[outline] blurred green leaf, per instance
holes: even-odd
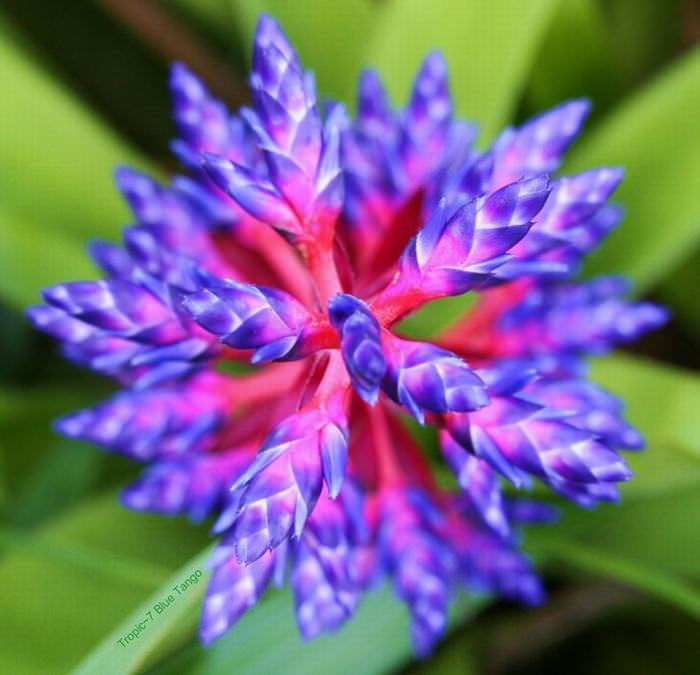
[[[588,169],[597,165],[624,165],[627,175],[616,195],[616,200],[625,205],[628,211],[625,221],[591,258],[585,269],[588,274],[610,272],[629,274],[642,290],[658,282],[684,258],[700,240],[700,146],[697,142],[700,126],[700,50],[695,49],[619,107],[589,135],[584,137],[566,167],[568,171]]]
[[[202,549],[208,538],[205,532],[182,521],[127,511],[120,506],[114,493],[74,509],[33,533],[5,529],[0,540],[6,553],[0,562],[0,606],[4,607],[0,619],[0,672],[30,674],[35,673],[62,672],[75,663],[144,598],[145,593],[154,588],[197,551]]]
[[[527,103],[533,115],[570,98],[587,97],[593,101],[593,115],[598,114],[620,97],[624,89],[622,73],[614,47],[614,36],[600,2],[596,0],[569,0],[559,4],[545,36],[541,41],[536,60],[532,68],[526,96]]]
[[[97,484],[105,456],[93,448],[64,439],[57,438],[55,442],[51,442],[41,456],[32,466],[32,471],[26,483],[12,501],[9,515],[13,522],[23,525],[37,524],[45,517],[57,514],[62,509],[77,502],[91,491]]]
[[[57,224],[37,220],[17,210],[11,211],[0,203],[0,266],[3,270],[0,280],[0,296],[13,306],[19,309],[40,302],[39,290],[54,283],[70,279],[92,279],[96,277],[96,271],[80,238],[68,232],[62,232]],[[101,229],[96,224],[96,233]],[[0,185],[0,200],[2,194]]]
[[[648,447],[643,453],[627,453],[628,462],[636,474],[623,488],[623,501],[620,505],[602,507],[594,513],[569,513],[562,531],[575,534],[579,522],[592,543],[631,560],[638,560],[671,574],[697,575],[700,568],[700,539],[688,538],[688,523],[700,518],[700,415],[700,378],[693,372],[629,356],[615,355],[593,361],[592,378],[622,398],[627,404],[628,417],[645,435]]]
[[[204,579],[165,612],[136,640],[125,648],[117,641],[147,614],[156,601],[167,596],[176,582],[203,568],[210,553],[209,548],[188,562],[115,628],[84,660],[75,671],[77,675],[91,675],[131,673],[147,664],[149,673],[196,673],[200,675],[230,672],[233,663],[237,674],[250,675],[257,673],[282,672],[286,675],[320,675],[330,672],[363,672],[369,675],[386,672],[412,659],[407,612],[386,586],[367,595],[354,618],[336,635],[324,636],[306,644],[301,638],[293,617],[293,601],[290,590],[270,592],[235,628],[205,650],[196,639],[185,640],[182,645],[171,645],[171,650],[152,658],[169,632],[182,631],[182,624],[198,620],[198,606],[205,589]],[[487,602],[486,598],[467,598],[462,596],[452,609],[450,622],[453,627],[475,613]]]
[[[700,567],[700,542],[697,537],[689,536],[692,529],[691,524],[700,520],[700,481],[691,485],[668,492],[638,497],[628,496],[619,505],[602,505],[593,512],[586,512],[567,506],[561,524],[557,526],[557,535],[564,540],[602,550],[611,555],[619,556],[682,578],[697,578]],[[534,528],[527,537],[535,543],[539,533]]]
[[[678,52],[681,35],[684,27],[683,0],[607,0],[604,4],[605,18],[615,36],[614,46],[620,62],[627,74],[627,78],[638,81],[650,75],[653,71]]]
[[[61,87],[55,83],[8,39],[0,43],[0,75],[4,88],[2,124],[0,131],[4,140],[0,147],[0,195],[4,206],[27,210],[34,218],[52,226],[57,232],[78,234],[84,237],[99,235],[116,236],[129,213],[113,184],[112,175],[115,166],[121,163],[144,164],[133,151],[96,119]]]
[[[0,119],[0,198],[0,234],[3,274],[0,290],[9,301],[19,305],[36,296],[40,286],[63,279],[88,274],[88,264],[81,251],[84,240],[89,237],[117,238],[122,225],[127,219],[127,210],[113,184],[112,173],[118,163],[143,164],[127,146],[92,116],[71,96],[37,67],[10,38],[0,21],[0,30],[4,37],[0,44],[0,80],[3,84],[3,110]]]
[[[680,578],[642,563],[635,559],[627,559],[599,547],[588,547],[578,542],[568,542],[557,536],[549,536],[545,534],[538,537],[535,552],[546,556],[549,562],[562,563],[594,575],[618,581],[654,596],[670,604],[700,620],[700,592],[690,583]]]
[[[454,296],[442,298],[431,302],[415,313],[402,320],[399,326],[399,331],[408,336],[419,339],[427,339],[447,328],[461,317],[477,300],[476,294],[470,293],[460,296]]]
[[[404,101],[421,60],[430,49],[442,49],[449,66],[452,90],[458,112],[480,124],[483,130],[482,142],[489,140],[511,117],[538,47],[558,0],[533,0],[526,2],[507,0],[496,2],[489,0],[435,0],[429,3],[418,0],[393,0],[382,4],[376,19],[377,25],[365,52],[365,62],[379,68],[396,102]]]
[[[2,11],[24,37],[37,61],[56,82],[74,92],[97,114],[152,155],[163,156],[172,133],[172,125],[165,123],[170,120],[170,100],[167,84],[167,64],[164,58],[105,11],[109,2],[82,0],[65,3],[47,3],[43,0],[3,0]]]
[[[621,397],[627,403],[629,419],[640,428],[647,438],[652,452],[654,444],[665,444],[686,452],[700,462],[700,377],[694,372],[658,363],[644,358],[616,354],[612,356],[596,359],[592,363],[592,379]]]
[[[478,650],[478,633],[476,627],[468,623],[458,633],[439,645],[429,659],[417,661],[402,671],[402,675],[477,675],[483,672],[479,667],[477,658]]]
[[[152,675],[175,673],[182,675],[223,675],[234,671],[238,675],[254,675],[266,673],[283,673],[287,675],[325,675],[329,673],[359,673],[371,675],[393,672],[413,659],[408,614],[386,585],[364,597],[355,617],[336,634],[322,636],[308,643],[300,638],[293,616],[293,600],[289,591],[274,591],[238,623],[235,628],[205,650],[198,642],[192,641],[179,651],[147,670]],[[481,609],[487,601],[483,598],[466,599],[463,595],[454,605],[451,615],[451,626],[456,626]]]
[[[75,675],[94,675],[128,673],[136,672],[144,663],[152,651],[199,603],[203,595],[208,576],[204,571],[206,562],[211,553],[211,549],[207,548],[185,564],[111,631],[107,637],[86,657],[74,671]],[[187,579],[197,571],[203,572],[195,584],[181,594],[173,595],[173,587]],[[145,621],[145,629],[132,642],[125,642],[124,637],[133,630],[135,626]],[[155,604],[166,599],[172,594],[176,600],[159,615],[154,609]]]
[[[94,402],[103,392],[101,388],[75,383],[68,391],[59,386],[47,386],[18,389],[0,389],[0,427],[3,431],[0,452],[5,469],[12,478],[8,499],[2,515],[13,523],[27,525],[35,522],[44,515],[55,515],[57,511],[86,493],[95,482],[98,469],[106,456],[85,445],[63,439],[52,430],[52,422],[57,416]]]
[[[660,300],[670,307],[674,321],[676,321],[694,336],[700,335],[700,311],[697,298],[692,289],[700,289],[700,253],[696,249],[681,265],[675,268],[672,275],[668,276],[657,290]]]

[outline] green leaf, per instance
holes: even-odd
[[[20,305],[37,296],[40,286],[66,278],[90,274],[87,260],[81,257],[82,241],[94,237],[117,238],[122,224],[127,220],[127,210],[113,184],[112,173],[116,164],[127,163],[144,166],[133,151],[81,106],[79,102],[52,80],[11,40],[0,21],[0,80],[3,84],[3,111],[0,117],[0,202],[0,247],[3,272],[0,293],[14,304]]]
[[[61,11],[49,10],[43,3],[24,0],[3,0],[2,10],[11,24],[19,29],[27,42],[35,48],[37,60],[62,86],[75,91],[86,105],[150,154],[159,156],[165,153],[174,128],[166,122],[170,119],[170,99],[167,84],[168,71],[166,61],[157,49],[124,22],[120,21],[107,3],[86,1],[63,3]]]
[[[211,553],[211,549],[207,548],[185,564],[129,615],[114,628],[74,671],[74,675],[100,675],[104,673],[115,674],[136,672],[143,664],[153,650],[200,603],[209,575],[205,571],[205,564]],[[182,592],[175,591],[174,587],[193,577],[196,583]],[[145,628],[130,641],[125,639],[139,624]],[[170,599],[170,604],[158,613],[156,604]],[[201,572],[201,576],[197,576],[196,572]]]
[[[700,541],[691,535],[693,523],[700,519],[700,481],[685,488],[638,498],[629,495],[618,505],[601,505],[593,513],[567,508],[557,531],[563,539],[582,545],[588,545],[680,577],[697,578],[700,567]],[[538,530],[532,530],[528,537],[535,541],[538,535]]]
[[[683,450],[700,462],[700,417],[697,413],[700,408],[700,378],[696,373],[638,357],[617,355],[593,360],[591,378],[613,392],[627,403],[629,420],[639,427],[647,438],[652,449],[654,444],[661,444]]]
[[[239,675],[282,671],[287,675],[320,675],[331,672],[385,673],[409,661],[412,657],[407,612],[387,586],[366,595],[355,617],[336,634],[319,638],[310,643],[303,643],[293,617],[293,601],[290,590],[269,592],[260,604],[251,610],[236,627],[213,645],[205,649],[196,639],[170,641],[169,650],[163,650],[162,645],[170,633],[178,632],[184,637],[198,618],[199,602],[205,590],[204,578],[151,623],[138,638],[124,647],[118,641],[147,615],[157,601],[166,597],[174,585],[198,569],[202,570],[210,553],[209,548],[187,563],[115,628],[84,660],[75,671],[76,675],[92,675],[130,673],[147,665],[149,673],[168,672],[209,674],[230,672],[232,664]],[[462,596],[451,609],[451,624],[453,628],[484,606],[487,598]]]
[[[658,297],[671,309],[673,318],[694,336],[700,335],[700,313],[697,298],[690,290],[700,288],[700,253],[696,248],[692,253],[679,267],[675,268],[673,274],[665,279],[661,286],[657,290]]]
[[[475,293],[469,293],[461,296],[454,296],[442,298],[431,302],[414,314],[401,321],[399,328],[400,332],[410,337],[418,339],[427,339],[446,329],[464,315],[465,312],[473,306],[477,299]]]
[[[700,203],[697,198],[700,188],[700,145],[696,142],[700,129],[700,49],[695,49],[625,102],[591,133],[583,138],[566,167],[567,171],[579,171],[599,165],[623,165],[628,173],[615,198],[627,208],[627,218],[591,258],[585,269],[588,274],[616,272],[630,275],[642,290],[660,281],[675,268],[700,240]]]
[[[55,515],[64,508],[77,502],[96,488],[100,475],[100,471],[106,458],[104,454],[97,451],[92,447],[72,442],[66,439],[55,438],[48,446],[43,454],[32,466],[32,471],[26,483],[11,502],[9,515],[12,522],[25,526],[39,523],[46,517]]]
[[[45,515],[56,515],[57,511],[78,498],[95,484],[98,469],[106,458],[106,454],[97,452],[92,447],[63,439],[52,430],[52,421],[58,416],[95,402],[104,393],[102,388],[75,383],[69,390],[55,386],[0,390],[0,426],[3,430],[0,452],[6,472],[12,478],[7,502],[3,511],[3,517],[16,524],[28,525],[36,522]]]
[[[153,675],[177,672],[182,675],[223,675],[234,670],[237,675],[252,675],[262,673],[283,673],[287,675],[324,675],[328,673],[361,673],[371,675],[393,672],[413,659],[408,614],[386,585],[364,597],[355,616],[335,634],[325,635],[307,643],[300,638],[293,616],[293,600],[289,591],[272,592],[260,605],[249,612],[234,629],[205,650],[197,641],[190,641],[185,647],[154,665],[148,672]],[[486,598],[462,597],[453,605],[450,624],[453,628],[478,612],[487,602]]]
[[[66,671],[154,589],[207,542],[206,532],[183,521],[127,511],[120,506],[114,493],[75,508],[35,532],[4,530],[0,538],[5,554],[0,561],[0,606],[4,607],[0,619],[0,633],[3,637],[3,647],[0,651],[0,672],[27,674]]]
[[[512,115],[540,41],[557,4],[557,0],[534,0],[527,2],[508,0],[497,2],[490,0],[435,0],[429,3],[418,0],[393,0],[381,4],[382,10],[378,15],[376,29],[365,53],[365,61],[379,69],[396,101],[403,103],[420,62],[428,51],[436,48],[443,51],[450,69],[451,85],[458,112],[482,125],[484,142],[491,138]]]
[[[0,204],[0,266],[3,270],[0,280],[0,297],[18,309],[40,302],[40,289],[58,282],[73,279],[93,279],[97,276],[95,267],[91,262],[80,237],[70,233],[62,233],[55,223],[41,223],[19,210],[11,211]],[[101,227],[96,224],[96,234]]]
[[[536,547],[536,552],[547,557],[549,563],[560,562],[596,576],[601,576],[618,581],[654,596],[670,604],[700,620],[700,593],[693,584],[673,575],[652,567],[634,559],[627,559],[599,547],[588,547],[578,542],[569,542],[556,537],[541,536]]]
[[[535,63],[531,70],[526,99],[533,115],[570,98],[587,97],[593,101],[593,115],[598,114],[613,103],[629,85],[628,81],[623,85],[622,71],[614,48],[614,36],[601,5],[597,0],[569,0],[559,4],[545,37],[541,42]],[[570,58],[573,53],[577,58]]]
[[[683,32],[688,22],[683,0],[665,0],[661,3],[654,0],[613,0],[605,4],[605,19],[615,37],[614,45],[620,62],[627,74],[627,78],[639,81],[648,76],[667,60],[674,58],[677,54],[679,44],[683,39]]]
[[[4,85],[3,110],[1,130],[3,142],[0,146],[0,194],[4,207],[14,207],[26,211],[42,222],[50,225],[58,232],[69,232],[87,236],[117,234],[121,224],[127,216],[127,210],[113,184],[112,173],[116,165],[123,162],[140,163],[134,152],[91,115],[65,90],[55,83],[9,40],[0,42],[0,77]]]

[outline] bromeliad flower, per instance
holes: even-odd
[[[427,654],[444,631],[449,600],[460,586],[500,594],[529,604],[542,600],[542,587],[517,545],[516,526],[551,515],[542,504],[511,500],[502,485],[528,488],[537,480],[584,507],[618,498],[618,484],[632,476],[619,450],[641,448],[642,437],[622,419],[622,403],[587,380],[584,356],[604,352],[665,322],[665,310],[648,303],[625,301],[626,282],[613,277],[574,282],[580,260],[619,222],[621,210],[607,202],[623,175],[619,168],[601,168],[570,177],[555,177],[564,152],[578,134],[589,108],[585,101],[569,102],[504,133],[483,153],[473,147],[474,128],[454,117],[443,57],[434,52],[425,58],[406,108],[393,110],[376,73],[362,75],[354,120],[336,103],[321,113],[313,80],[274,21],[262,16],[256,34],[251,81],[254,105],[232,116],[183,65],[173,67],[171,82],[179,137],[172,148],[191,173],[164,186],[129,169],[118,169],[117,180],[137,223],[125,230],[124,247],[96,243],[91,252],[106,275],[102,281],[63,283],[44,291],[45,304],[28,310],[36,326],[61,340],[66,357],[117,379],[125,389],[109,401],[59,420],[58,430],[149,464],[142,477],[122,494],[124,503],[134,509],[217,517],[215,531],[222,536],[203,613],[201,638],[209,643],[233,626],[273,582],[280,584],[289,573],[301,633],[307,638],[336,629],[353,614],[365,590],[386,575],[411,614],[416,651]],[[428,343],[401,334],[401,320],[435,299],[467,293],[479,294],[474,309]],[[438,429],[442,452],[456,479],[454,492],[437,487],[429,461],[403,424],[406,415]],[[236,377],[221,364],[249,360],[257,369]]]

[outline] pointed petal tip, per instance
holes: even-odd
[[[265,54],[272,47],[274,51],[281,55],[288,61],[298,63],[298,58],[292,45],[279,23],[273,17],[266,13],[261,13],[257,22],[254,37],[254,48],[253,69],[258,70],[266,58]]]
[[[170,82],[173,83],[186,78],[194,77],[193,73],[185,63],[180,61],[174,61],[170,63],[169,70]]]
[[[371,406],[375,406],[378,401],[378,389],[368,389],[356,387],[357,392],[364,402]]]
[[[275,18],[266,12],[261,12],[256,23],[255,33],[268,34],[273,31],[281,31],[280,25]]]
[[[25,308],[24,312],[25,316],[29,319],[36,328],[43,329],[47,316],[47,307],[44,305],[33,305]]]
[[[176,61],[171,63],[169,77],[169,86],[171,95],[177,103],[178,101],[187,102],[199,101],[208,96],[207,90],[198,76],[184,63]]]
[[[200,156],[200,165],[210,179],[219,187],[227,192],[231,182],[236,176],[236,165],[231,161],[218,155],[210,153],[202,153]]]
[[[421,67],[421,71],[424,71],[434,77],[443,77],[446,75],[448,66],[446,59],[443,53],[440,49],[433,49],[427,53],[422,62]]]
[[[127,165],[123,165],[119,164],[114,168],[113,173],[115,181],[120,188],[126,183],[137,177],[142,176],[139,172]]]

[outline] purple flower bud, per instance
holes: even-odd
[[[396,594],[408,606],[412,620],[411,630],[415,649],[419,656],[427,656],[445,631],[447,624],[447,607],[456,568],[456,560],[453,553],[436,534],[413,503],[402,490],[382,495],[379,537],[379,546],[384,568],[393,581]]]
[[[191,454],[180,458],[158,461],[150,466],[139,478],[122,492],[121,499],[124,505],[135,510],[161,513],[171,515],[185,513],[194,521],[198,522],[209,516],[212,510],[224,503],[231,484],[251,461],[251,453],[237,448],[229,451],[210,454]]]
[[[464,361],[453,354],[428,343],[412,342],[400,339],[387,334],[384,339],[384,350],[387,355],[388,367],[382,386],[385,392],[395,400],[404,405],[419,422],[424,423],[424,410],[440,413],[455,411],[465,412],[477,409],[488,404],[488,398],[483,383]]]
[[[239,215],[231,205],[214,196],[210,191],[185,178],[174,179],[172,188],[162,187],[150,178],[131,169],[123,167],[116,171],[117,183],[128,202],[137,221],[145,227],[135,232],[148,232],[152,238],[157,239],[159,249],[164,247],[189,258],[193,258],[208,269],[225,274],[232,271],[218,253],[209,236],[209,230],[232,225],[238,221]],[[127,236],[127,242],[135,249],[135,257],[139,258],[146,251],[146,259],[151,261],[153,246],[144,246],[142,233],[137,244],[133,230]],[[124,276],[133,277],[133,273]]]
[[[249,609],[256,604],[269,585],[274,573],[279,551],[268,551],[256,560],[246,564],[239,562],[229,546],[225,542],[217,550],[213,559],[214,571],[208,586],[203,606],[200,628],[200,636],[204,644],[209,644],[228,631],[241,617]]]
[[[353,564],[354,528],[343,499],[331,500],[322,495],[295,549],[295,560],[291,578],[291,582],[294,593],[297,619],[302,636],[309,640],[324,631],[334,631],[353,615],[359,600],[361,590]]]
[[[617,208],[607,205],[606,201],[622,179],[623,173],[620,168],[603,168],[592,170],[578,175],[559,179],[552,184],[552,192],[544,207],[535,218],[532,227],[524,238],[513,247],[515,259],[498,270],[497,275],[500,279],[513,279],[527,274],[542,275],[569,276],[576,272],[580,257],[600,242],[602,238],[619,220],[620,214]]]
[[[482,527],[475,526],[464,519],[454,524],[451,539],[454,543],[458,555],[460,574],[465,584],[472,590],[479,592],[494,593],[526,605],[535,606],[541,604],[545,598],[545,593],[540,580],[534,571],[527,557],[514,548],[513,543]]]
[[[487,462],[469,453],[459,444],[452,437],[449,433],[442,431],[440,437],[441,449],[448,464],[454,473],[460,486],[464,491],[465,496],[487,525],[503,537],[508,537],[510,533],[509,519],[506,513],[499,477]]]
[[[623,459],[617,453],[600,442],[588,431],[569,424],[563,410],[539,405],[522,396],[494,396],[491,391],[492,400],[487,408],[467,414],[451,414],[446,417],[447,427],[454,439],[468,450],[486,461],[517,486],[528,484],[527,476],[531,475],[539,478],[556,489],[571,484],[612,484],[629,479],[632,474]]]
[[[486,194],[492,179],[494,167],[494,158],[492,152],[487,152],[482,154],[470,157],[464,164],[454,178],[456,185],[454,186],[455,198],[460,198],[469,201]]]
[[[129,337],[159,343],[166,343],[185,336],[185,332],[170,310],[148,291],[128,281],[114,280],[103,280],[95,282],[74,282],[62,284],[46,289],[43,293],[44,298],[49,304],[70,316],[97,329],[119,337]]]
[[[447,66],[442,55],[438,52],[432,52],[424,60],[415,80],[411,97],[404,114],[403,125],[399,148],[401,179],[405,192],[414,191],[436,168],[444,155],[452,117],[452,106],[447,79]]]
[[[452,209],[443,199],[429,221],[418,233],[406,249],[401,264],[401,273],[404,285],[411,284],[420,288],[429,296],[457,295],[465,292],[487,279],[492,272],[508,260],[507,251],[525,235],[531,225],[531,220],[541,209],[549,193],[547,177],[541,176],[511,184],[492,194],[477,209],[477,203],[473,201]]]
[[[228,157],[236,145],[236,139],[227,109],[220,101],[212,97],[199,79],[183,64],[177,63],[171,68],[170,85],[173,100],[175,121],[180,135],[185,141],[178,146],[180,157],[192,168],[199,168],[198,156],[203,152],[214,152]]]
[[[610,446],[631,450],[640,450],[644,445],[644,440],[640,433],[623,419],[623,404],[618,398],[589,381],[581,379],[542,378],[531,384],[524,392],[527,398],[543,406],[568,412],[567,422],[598,437]]]
[[[628,290],[628,283],[621,277],[600,277],[586,282],[559,284],[543,284],[529,292],[524,301],[502,317],[500,327],[511,345],[511,351],[521,354],[555,352],[574,352],[604,353],[617,344],[631,340],[664,324],[668,319],[668,310],[649,302],[630,302],[619,297]]]
[[[293,211],[276,189],[268,180],[250,169],[215,155],[208,154],[204,156],[204,168],[208,175],[215,184],[234,199],[242,209],[255,218],[269,224],[281,232],[291,234],[298,234],[300,230],[297,219]]]
[[[361,397],[370,404],[375,404],[378,396],[379,386],[386,371],[386,361],[382,348],[380,326],[365,303],[351,295],[345,294],[338,294],[329,301],[329,318],[340,336],[342,354],[356,390]]]
[[[63,353],[70,360],[103,373],[117,375],[139,388],[149,387],[168,379],[179,378],[191,372],[217,352],[213,341],[194,335],[192,325],[181,316],[178,291],[139,266],[142,260],[134,260],[137,243],[151,242],[147,233],[133,227],[127,234],[132,264],[128,265],[126,255],[116,254],[114,248],[104,246],[98,251],[107,265],[115,264],[113,271],[128,274],[128,278],[116,278],[94,282],[72,282],[55,286],[43,291],[48,307],[33,307],[27,312],[38,327],[64,342]],[[186,272],[184,267],[176,267],[178,257],[172,265],[162,252],[146,261],[151,267],[160,266],[157,272],[174,277],[171,281],[178,282]]]
[[[79,343],[95,334],[94,327],[82,321],[71,316],[61,309],[51,306],[42,305],[30,307],[27,311],[27,315],[37,328],[57,339],[67,343]]]
[[[117,245],[99,241],[94,241],[89,246],[90,255],[96,263],[103,271],[108,278],[112,278],[133,279],[137,273],[137,265],[129,253],[122,247]]]
[[[347,453],[347,433],[343,420],[335,421],[323,409],[308,409],[285,419],[270,433],[253,462],[232,487],[238,498],[239,510],[230,530],[237,556],[241,562],[255,561],[267,550],[274,548],[291,537],[299,537],[320,495],[327,458]],[[335,490],[339,489],[336,480],[331,487]],[[333,460],[343,466],[346,460]],[[326,475],[335,473],[331,470],[327,470]]]
[[[322,157],[324,145],[321,121],[317,110],[315,87],[312,76],[304,73],[296,54],[277,24],[264,15],[259,21],[254,42],[253,69],[250,80],[256,105],[256,115],[246,117],[263,150],[272,182],[297,213],[305,216],[311,214],[316,192],[315,181],[319,165],[324,162]]]
[[[64,435],[100,445],[111,451],[118,452],[142,461],[187,454],[211,447],[214,432],[227,414],[229,385],[223,377],[215,373],[202,373],[175,385],[142,391],[125,391],[110,400],[90,409],[83,410],[62,418],[56,422],[56,429]]]
[[[396,128],[396,116],[390,105],[388,97],[377,71],[371,69],[364,69],[358,82],[358,108],[357,121],[363,135],[378,140],[395,140]]]
[[[515,180],[536,174],[551,173],[559,167],[563,155],[578,134],[590,108],[589,102],[583,99],[569,101],[542,114],[528,121],[516,130],[506,130],[496,141],[493,148],[496,158],[492,189],[497,188]]]
[[[505,512],[509,521],[515,523],[522,524],[555,523],[559,518],[559,510],[554,506],[545,502],[528,499],[516,498],[518,499],[509,499],[504,501]]]
[[[220,279],[208,275],[203,277],[200,290],[185,297],[184,306],[195,321],[206,330],[218,336],[226,344],[235,348],[257,350],[252,359],[253,363],[289,357],[297,345],[310,318],[307,310],[291,296],[281,290]]]

